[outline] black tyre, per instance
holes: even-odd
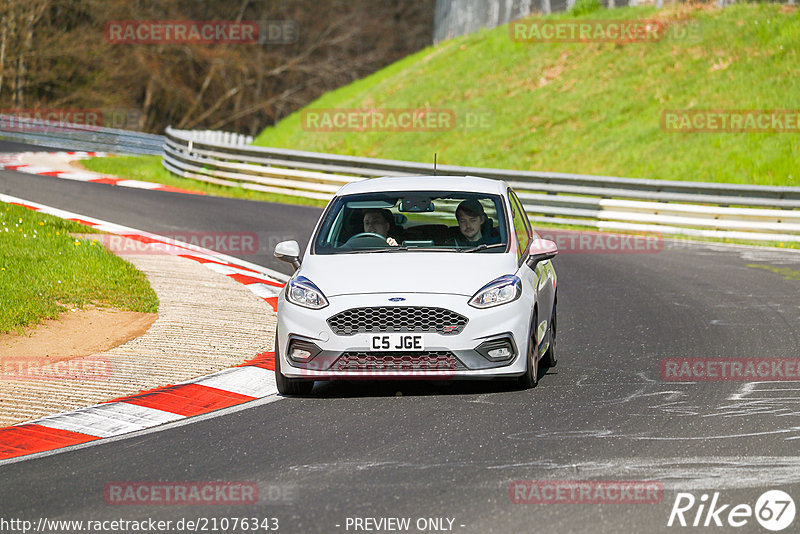
[[[278,392],[282,395],[307,395],[313,390],[314,380],[288,378],[281,374],[277,337],[275,343],[275,375]]]
[[[538,312],[534,312],[534,316],[529,331],[528,347],[526,357],[527,364],[525,373],[517,379],[519,387],[526,389],[535,387],[538,383],[538,360],[537,356],[538,350],[538,345],[536,337],[538,318]]]
[[[555,367],[557,364],[557,312],[556,314],[557,308],[555,304],[554,305],[550,325],[550,341],[548,349],[543,358],[543,364],[547,367]]]

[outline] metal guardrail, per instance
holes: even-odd
[[[504,180],[517,190],[533,222],[587,226],[605,230],[661,233],[662,234],[764,241],[800,241],[800,187],[765,186],[638,179],[560,173],[523,171],[443,165],[436,168],[439,175],[477,176]],[[255,190],[327,200],[344,184],[378,176],[432,175],[432,164],[337,155],[245,145],[246,139],[229,137],[229,142],[207,141],[207,134],[167,128],[164,149],[163,167],[178,175],[207,182]]]
[[[59,122],[58,123],[0,114],[0,138],[8,139],[61,149],[105,152],[125,154],[146,154],[157,155],[162,153],[162,147],[165,141],[163,136],[127,130]]]

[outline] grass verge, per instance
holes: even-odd
[[[90,239],[75,239],[70,233],[95,233],[92,229],[74,222],[34,212],[22,207],[0,202],[0,313],[0,333],[19,332],[46,319],[55,319],[62,312],[71,307],[82,307],[89,304],[131,311],[153,313],[158,311],[158,299],[143,274],[129,263],[106,250],[101,244]]]

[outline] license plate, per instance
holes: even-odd
[[[424,339],[422,334],[377,334],[369,336],[369,346],[372,351],[424,351]]]

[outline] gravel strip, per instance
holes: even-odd
[[[121,255],[146,275],[160,302],[158,319],[147,333],[116,348],[81,359],[69,360],[72,368],[84,362],[92,379],[48,379],[0,380],[0,426],[6,426],[52,414],[88,406],[153,388],[182,382],[237,365],[261,352],[272,349],[277,316],[269,305],[249,291],[245,286],[194,261],[170,255],[143,254]]]

